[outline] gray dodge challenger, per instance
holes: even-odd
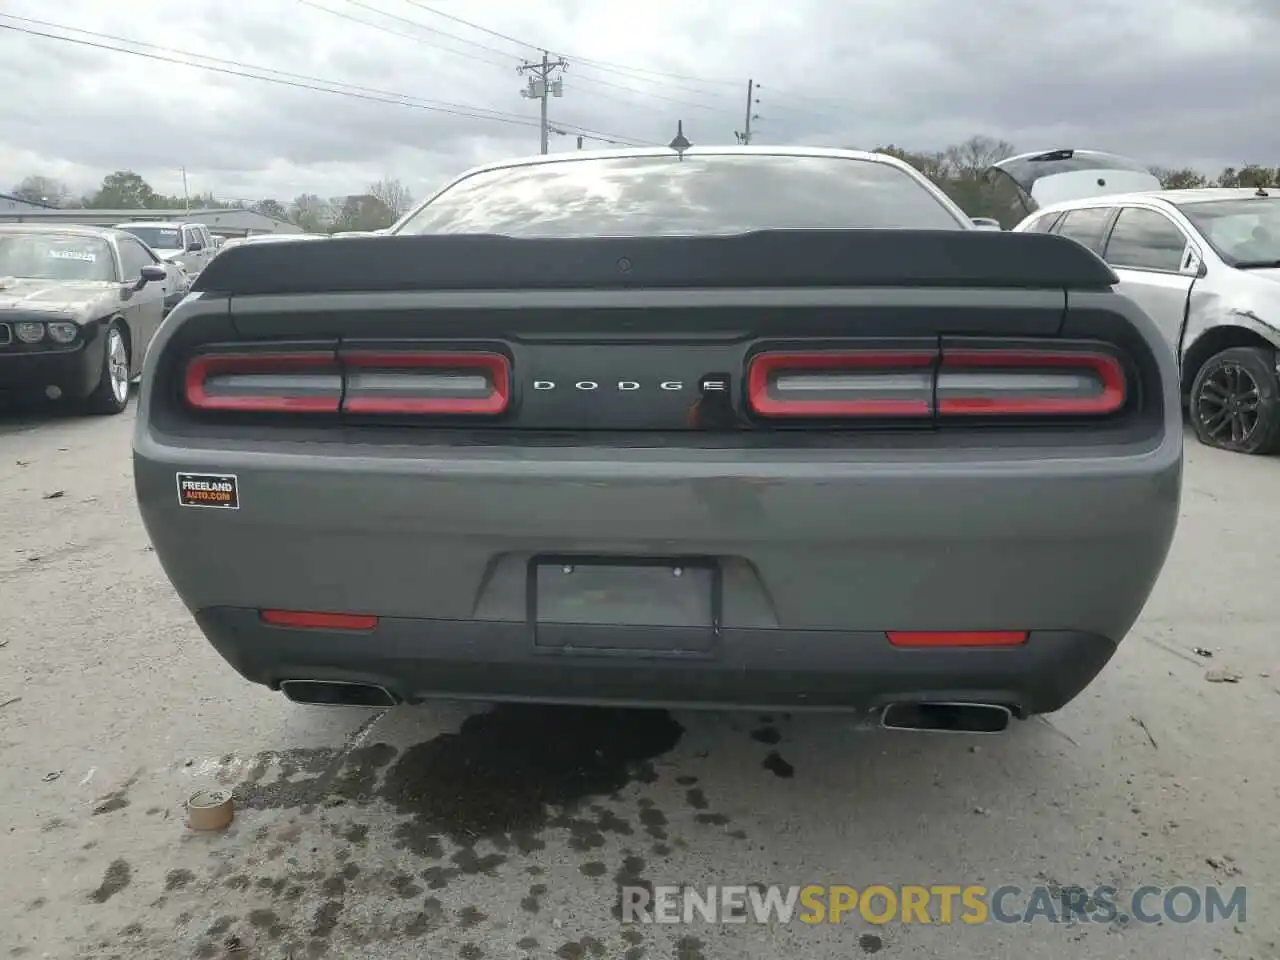
[[[1060,709],[1096,677],[1138,617],[1166,559],[1179,513],[1183,443],[1174,356],[1145,313],[1112,289],[1117,277],[1095,254],[1065,237],[982,230],[913,168],[890,157],[841,150],[722,147],[582,152],[493,165],[466,172],[381,236],[226,249],[162,326],[146,360],[134,442],[136,497],[159,560],[209,641],[242,676],[305,703],[376,705],[441,698],[569,703],[855,710],[892,728],[999,731],[1015,718]]]

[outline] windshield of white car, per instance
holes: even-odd
[[[871,228],[968,229],[972,224],[962,223],[928,188],[897,167],[880,162],[839,157],[752,154],[671,156],[600,157],[507,167],[473,174],[446,189],[392,232],[402,234],[483,233],[527,237],[630,236],[728,234],[767,229]]]
[[[1234,199],[1181,203],[1180,209],[1224,262],[1240,269],[1268,268],[1280,265],[1280,197],[1243,197]]]
[[[30,233],[0,235],[0,277],[9,276],[21,278],[71,282],[78,281],[115,281],[115,266],[108,244],[101,239],[67,234]]]
[[[120,228],[141,240],[155,250],[175,250],[181,248],[181,231],[176,229],[145,226],[129,226]]]

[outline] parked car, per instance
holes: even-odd
[[[89,227],[10,224],[0,226],[0,392],[19,399],[34,397],[81,402],[90,412],[113,415],[127,408],[130,381],[140,372],[143,357],[163,317],[166,269],[146,246],[129,234],[115,230]]]
[[[133,234],[153,249],[162,259],[181,264],[189,277],[196,277],[213,257],[216,247],[212,234],[204,224],[195,222],[171,222],[138,221],[117,224],[116,228]]]
[[[284,233],[278,234],[272,233],[270,234],[258,234],[235,238],[230,238],[220,247],[219,252],[247,245],[259,245],[265,243],[274,243],[290,241],[302,241],[322,239],[327,239],[328,235],[324,234],[302,233]]]
[[[1040,232],[1070,237],[1105,259],[1119,276],[1118,290],[1138,303],[1152,318],[1179,360],[1181,392],[1197,439],[1205,445],[1250,454],[1280,453],[1280,376],[1276,375],[1280,345],[1280,190],[1206,188],[1101,194],[1042,206],[1013,229],[1018,232]]]
[[[147,359],[133,441],[137,501],[159,561],[208,639],[240,674],[301,702],[379,704],[447,697],[482,700],[855,709],[896,728],[1002,730],[1010,719],[1059,709],[1095,678],[1135,621],[1161,570],[1178,520],[1183,442],[1173,357],[1141,308],[1112,290],[1116,275],[1092,253],[1058,236],[981,230],[923,175],[893,157],[818,148],[716,147],[579,152],[485,166],[466,173],[400,221],[391,236],[224,251],[170,317]]]

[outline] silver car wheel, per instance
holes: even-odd
[[[108,334],[107,348],[108,360],[108,373],[112,392],[117,401],[122,404],[128,399],[130,375],[128,354],[121,331],[113,327]]]

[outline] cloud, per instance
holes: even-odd
[[[786,5],[766,0],[652,0],[649,4],[434,0],[188,0],[184,3],[134,0],[126,17],[101,0],[66,0],[55,7],[33,0],[8,0],[0,23],[110,46],[129,44],[12,19],[31,18],[135,41],[137,56],[0,29],[0,88],[9,91],[0,139],[0,191],[32,173],[54,176],[85,192],[113,169],[134,169],[165,194],[180,192],[183,166],[191,189],[233,199],[355,193],[377,178],[397,177],[422,197],[471,164],[538,151],[538,101],[522,98],[517,66],[545,46],[568,59],[563,97],[551,99],[552,151],[573,150],[580,132],[595,146],[607,140],[665,144],[680,119],[694,143],[731,142],[743,122],[748,76],[759,82],[755,142],[939,148],[975,133],[999,137],[1027,150],[1069,145],[1113,150],[1165,165],[1195,164],[1208,170],[1251,162],[1277,164],[1272,131],[1280,124],[1280,61],[1270,40],[1280,22],[1280,7],[1269,0],[1077,0],[1065,6],[1015,0],[969,4],[946,0],[794,0]],[[178,50],[219,59],[220,74],[160,59],[189,60]],[[276,83],[230,74],[273,71]],[[346,96],[306,88],[338,86]]]

